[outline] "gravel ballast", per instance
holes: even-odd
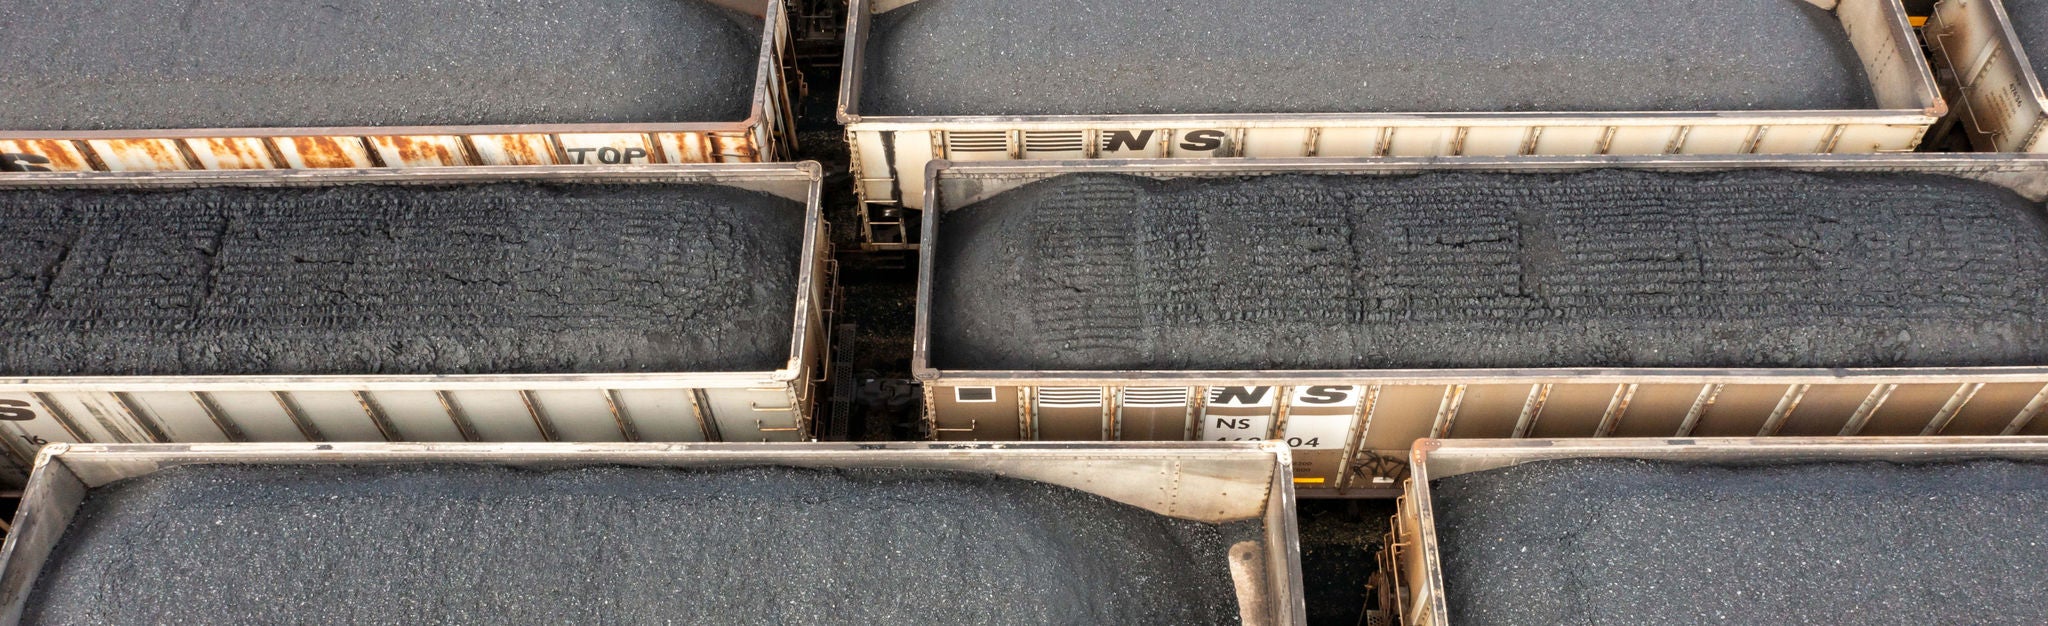
[[[804,214],[801,203],[744,190],[698,185],[563,185],[494,184],[444,187],[350,186],[284,189],[226,187],[175,191],[0,191],[0,336],[0,375],[406,374],[762,371],[780,368],[790,355]]]
[[[1621,0],[1365,0],[1337,2],[1322,0],[1180,0],[1169,5],[1133,0],[920,0],[873,17],[862,70],[861,114],[926,116],[1176,114],[1221,113],[1713,111],[1867,109],[1875,106],[1872,86],[1839,18],[1803,0],[1719,0],[1680,2]]]
[[[1464,626],[1554,625],[1559,624],[1654,626],[1686,624],[2031,625],[2048,620],[2048,466],[1995,460],[1910,465],[1870,462],[1761,466],[1715,466],[1614,459],[1576,459],[1540,462],[1434,480],[1432,497],[1450,622]]]
[[[1161,180],[1106,174],[1075,174],[1037,182],[941,215],[935,251],[931,343],[936,367],[955,369],[1092,370],[1599,367],[1848,367],[2048,365],[2048,223],[2041,206],[1995,186],[1946,177],[1915,175],[1829,175],[1760,171],[1686,175],[1607,170],[1574,174],[1435,173],[1392,177],[1312,176]]]
[[[269,624],[314,622],[360,624],[1236,624],[1238,612],[1226,555],[1233,543],[1258,539],[1258,522],[1212,525],[1169,518],[1081,492],[1036,482],[937,471],[756,468],[698,470],[610,467],[539,470],[437,464],[433,466],[185,466],[94,489],[28,599],[25,624]]]
[[[7,102],[0,110],[0,130],[91,130],[176,128],[696,122],[740,121],[748,116],[761,45],[761,20],[698,0],[625,0],[598,2],[570,0],[177,0],[169,2],[0,0],[0,80]]]

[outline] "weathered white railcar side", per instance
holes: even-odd
[[[773,371],[500,375],[0,377],[0,482],[19,485],[39,446],[54,443],[340,442],[344,441],[461,442],[573,441],[580,442],[800,441],[808,437],[814,381],[823,374],[831,249],[819,208],[823,170],[809,162],[786,164],[597,166],[587,168],[503,167],[419,170],[191,171],[124,173],[40,173],[0,177],[0,188],[166,188],[208,186],[315,186],[358,183],[435,184],[515,181],[718,184],[744,188],[806,203],[807,207],[788,358]]]
[[[1663,369],[1623,368],[1303,371],[970,371],[937,369],[932,364],[930,293],[937,272],[938,222],[946,212],[1031,182],[1074,172],[1116,173],[1161,178],[1304,174],[1403,175],[1426,171],[1559,172],[1614,168],[1693,172],[1751,168],[1828,172],[1912,172],[1950,175],[2002,185],[2038,202],[2048,197],[2048,156],[1962,155],[1563,157],[1229,161],[1222,160],[933,163],[923,230],[913,373],[925,386],[925,425],[931,438],[942,441],[1071,440],[1282,440],[1295,450],[1295,473],[1305,496],[1392,490],[1406,473],[1405,450],[1421,438],[1692,437],[1856,435],[2048,435],[2048,363],[2037,367],[1866,369]]]

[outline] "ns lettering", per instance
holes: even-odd
[[[1359,388],[1355,386],[1297,386],[1295,404],[1317,406],[1341,406],[1352,401]],[[1275,388],[1268,386],[1253,387],[1217,387],[1210,390],[1210,404],[1218,406],[1264,406]]]
[[[1158,134],[1156,130],[1142,131],[1108,131],[1103,138],[1103,149],[1110,152],[1125,151],[1143,151],[1149,148]],[[1228,137],[1227,132],[1220,130],[1195,130],[1182,133],[1177,147],[1184,151],[1201,152],[1214,151],[1222,149]]]

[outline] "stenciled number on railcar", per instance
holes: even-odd
[[[31,421],[39,418],[32,404],[23,400],[0,398],[0,420],[11,421]],[[41,446],[50,442],[46,439],[32,434],[22,434],[21,439],[33,446]]]

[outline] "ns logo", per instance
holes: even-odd
[[[1158,133],[1155,129],[1141,131],[1107,131],[1102,137],[1103,151],[1108,152],[1133,151],[1145,151],[1149,149]],[[1229,136],[1224,130],[1192,130],[1181,134],[1176,146],[1180,151],[1195,152],[1219,151],[1223,149]]]
[[[1212,387],[1208,393],[1207,429],[1217,440],[1234,441],[1263,439],[1272,422],[1271,408],[1280,394],[1275,387],[1267,386],[1244,387]],[[1295,410],[1311,408],[1355,406],[1358,400],[1359,386],[1305,386],[1293,388],[1290,405]]]
[[[1251,387],[1218,387],[1210,389],[1209,402],[1210,406],[1229,407],[1258,407],[1269,406],[1273,400],[1275,387],[1267,386]],[[1294,388],[1293,406],[1349,406],[1357,401],[1358,386],[1306,386]]]

